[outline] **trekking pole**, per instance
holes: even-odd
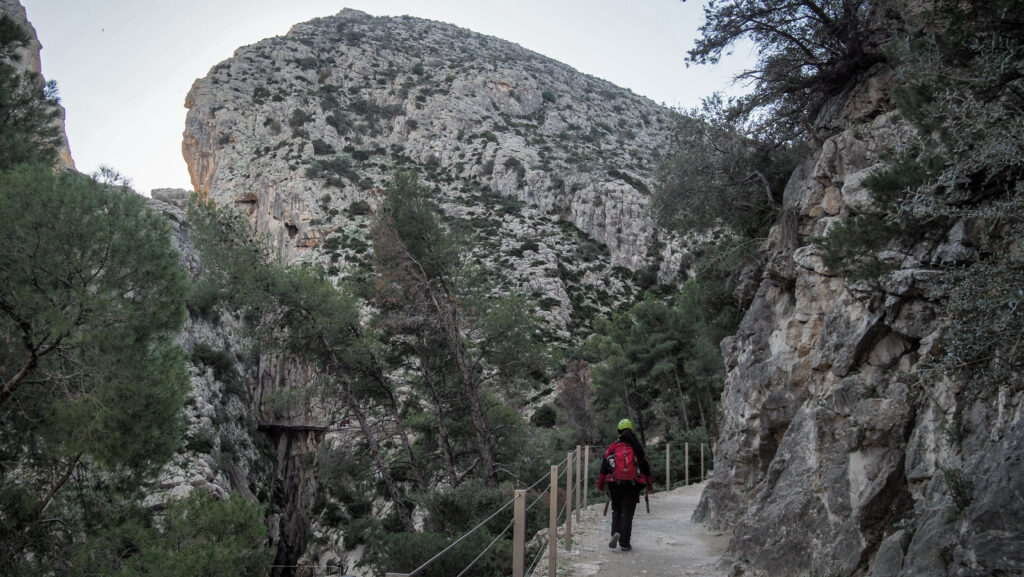
[[[610,491],[606,494],[608,494],[608,498],[605,504],[604,509],[603,516],[607,516],[609,506],[611,499]]]
[[[650,514],[649,493],[649,485],[645,487],[644,492],[644,496],[647,514]]]

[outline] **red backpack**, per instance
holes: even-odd
[[[636,457],[634,450],[628,443],[618,443],[615,447],[613,454],[608,457],[613,472],[612,477],[613,482],[620,482],[624,481],[637,482],[639,479]]]

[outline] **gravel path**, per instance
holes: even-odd
[[[611,513],[602,517],[604,503],[592,504],[582,512],[581,521],[573,526],[573,550],[567,554],[560,548],[557,576],[562,577],[680,577],[727,577],[728,570],[718,565],[730,538],[728,534],[710,531],[690,520],[704,485],[695,484],[668,492],[653,493],[650,497],[651,514],[647,514],[643,501],[638,505],[633,525],[632,552],[613,550],[608,547]],[[536,577],[547,577],[546,561],[542,560],[534,573]]]

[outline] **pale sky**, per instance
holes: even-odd
[[[78,170],[91,174],[99,165],[108,165],[131,179],[137,191],[145,195],[153,188],[192,188],[181,152],[185,97],[192,84],[239,47],[287,32],[293,24],[336,13],[347,7],[379,16],[408,15],[450,23],[484,34],[505,39],[669,106],[690,108],[715,91],[739,91],[729,83],[734,68],[752,56],[742,54],[716,67],[685,67],[684,58],[704,17],[701,0],[550,0],[21,0],[42,44],[42,71],[47,80],[56,80],[66,113],[66,131]]]

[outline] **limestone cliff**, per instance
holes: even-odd
[[[394,172],[414,169],[434,192],[448,224],[466,240],[464,258],[488,271],[501,289],[523,291],[535,298],[546,325],[539,338],[552,343],[578,343],[589,333],[589,320],[632,302],[646,285],[685,279],[686,252],[682,242],[657,231],[647,214],[653,168],[674,124],[674,113],[636,95],[507,42],[448,25],[411,18],[377,18],[349,10],[296,26],[287,35],[242,48],[195,83],[187,98],[188,114],[182,147],[196,191],[206,198],[246,210],[258,232],[268,234],[285,260],[320,263],[335,279],[364,273],[371,266],[369,222]],[[312,507],[318,493],[309,455],[325,440],[322,433],[301,424],[316,421],[316,414],[280,414],[265,399],[308,377],[285,361],[247,352],[228,315],[194,310],[184,344],[191,350],[195,389],[188,411],[190,447],[165,471],[160,488],[172,494],[200,486],[215,492],[240,491],[255,495],[275,513],[269,522],[276,565],[337,563],[352,570],[353,556],[341,546],[344,527],[316,524]],[[184,191],[156,190],[153,198],[168,214],[176,215],[185,197]],[[193,258],[186,225],[178,229],[187,264]]]
[[[336,16],[296,25],[289,34],[242,48],[194,85],[185,102],[189,109],[182,147],[196,191],[221,203],[234,203],[249,210],[259,231],[271,234],[286,258],[318,261],[341,274],[365,258],[366,218],[395,170],[416,170],[435,189],[446,213],[480,234],[473,258],[492,269],[509,271],[509,286],[532,293],[545,304],[554,331],[565,337],[579,325],[581,310],[607,311],[632,295],[629,278],[639,271],[665,283],[676,280],[686,257],[675,240],[661,238],[646,214],[653,167],[672,126],[674,113],[630,92],[509,43],[449,25],[412,18],[378,18],[347,9]]]
[[[850,99],[841,119],[847,127],[830,138],[795,171],[785,191],[785,218],[773,231],[770,243],[771,258],[754,300],[736,334],[721,344],[728,372],[723,401],[724,420],[716,448],[714,472],[695,517],[714,526],[735,530],[730,550],[734,574],[766,576],[859,575],[863,576],[1024,575],[1021,475],[1024,471],[1024,425],[1021,395],[1008,386],[987,396],[962,395],[963,384],[943,377],[924,377],[919,368],[938,347],[944,297],[938,265],[968,258],[978,246],[997,247],[1000,241],[960,222],[944,235],[909,246],[891,245],[881,258],[898,266],[877,283],[855,282],[827,269],[811,239],[854,211],[871,210],[871,199],[861,182],[884,163],[879,156],[909,128],[885,110],[884,77],[877,77]]]

